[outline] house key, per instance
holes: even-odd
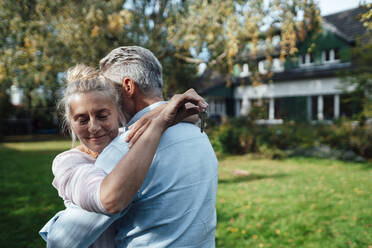
[[[204,131],[205,126],[205,122],[207,118],[208,115],[206,111],[202,111],[204,112],[199,112],[199,116],[201,120],[200,129],[201,133],[205,132]]]

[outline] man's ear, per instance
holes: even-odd
[[[127,95],[129,97],[133,96],[135,92],[135,85],[134,81],[130,78],[127,77],[123,79],[122,87],[123,93]]]

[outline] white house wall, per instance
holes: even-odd
[[[344,93],[345,89],[339,78],[320,78],[318,79],[304,80],[290,81],[263,85],[255,87],[251,86],[240,86],[235,89],[234,93],[236,104],[236,116],[246,115],[249,113],[251,100],[264,98],[269,100],[269,109],[267,119],[273,123],[275,122],[275,98],[307,96],[307,107],[305,111],[307,112],[307,119],[311,120],[315,118],[318,120],[324,120],[324,110],[323,95],[334,95],[334,118],[337,119],[340,114],[340,94]],[[312,96],[317,96],[317,116],[311,116]],[[350,91],[354,88],[349,86],[346,90]]]
[[[286,97],[305,96],[328,95],[340,94],[344,92],[343,88],[342,90],[343,85],[339,78],[318,78],[320,79],[302,80],[291,81],[276,83],[268,84],[255,87],[251,86],[241,86],[236,88],[234,92],[235,99],[252,99],[269,98]],[[352,91],[352,86],[347,89]]]

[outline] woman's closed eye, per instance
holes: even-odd
[[[78,121],[80,125],[84,125],[87,124],[88,120],[88,118],[78,118]]]
[[[97,115],[98,119],[102,120],[106,120],[107,119],[109,115],[98,115],[98,117]]]

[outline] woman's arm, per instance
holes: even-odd
[[[164,130],[163,128],[152,121],[147,128],[135,144],[130,149],[127,154],[123,157],[110,173],[102,180],[100,191],[100,196],[101,204],[109,214],[116,213],[122,211],[132,200],[136,194],[146,176],[162,134]]]
[[[204,111],[208,105],[205,102],[194,90],[190,90],[181,95],[175,95],[168,103],[156,118],[151,120],[147,120],[145,125],[139,128],[134,126],[133,129],[137,129],[131,141],[131,148],[127,154],[123,157],[108,176],[102,181],[101,186],[100,197],[103,207],[110,213],[114,213],[122,211],[130,203],[140,187],[147,173],[160,140],[162,134],[166,128],[184,119],[189,116],[197,114],[200,111]],[[187,108],[184,105],[188,102],[194,103],[195,107]]]
[[[52,169],[54,176],[52,184],[57,190],[60,197],[66,202],[71,202],[89,211],[100,212],[106,213],[100,201],[100,185],[102,181],[107,175],[101,168],[94,166],[95,159],[90,157],[77,149],[73,149],[68,151],[67,151],[60,154],[54,159]]]

